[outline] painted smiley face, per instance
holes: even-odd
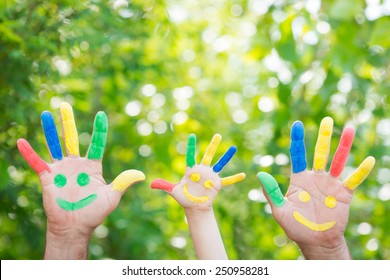
[[[293,214],[294,219],[306,227],[314,231],[325,231],[332,228],[336,223],[335,221],[331,221],[319,224],[312,221],[311,221],[302,215],[297,211],[294,211]],[[333,209],[337,204],[337,200],[332,196],[327,196],[324,201],[324,203],[328,208]],[[301,191],[298,196],[299,200],[304,203],[308,202],[311,198],[309,193],[305,191]]]
[[[97,195],[96,194],[92,194],[84,198],[74,202],[70,202],[61,198],[57,198],[56,201],[59,206],[63,209],[67,211],[73,211],[81,209],[92,203],[97,197]],[[82,172],[78,174],[77,178],[77,182],[80,187],[84,187],[89,184],[90,180],[90,178],[88,174]],[[57,174],[54,178],[54,183],[56,187],[61,188],[65,186],[67,182],[67,181],[66,177],[62,174]]]
[[[208,201],[209,200],[209,196],[195,196],[190,193],[188,189],[188,184],[185,184],[182,190],[185,197],[190,201],[196,203],[204,203]],[[196,182],[194,183],[199,183],[201,179],[201,175],[198,173],[192,173],[190,177],[191,181]],[[203,182],[203,187],[207,189],[211,189],[214,186],[212,181],[211,180],[207,180]]]

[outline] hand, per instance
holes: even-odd
[[[41,118],[48,149],[50,153],[52,162],[48,164],[38,156],[27,141],[21,138],[17,142],[18,148],[24,158],[39,176],[42,188],[43,202],[48,221],[48,231],[51,237],[65,237],[70,235],[81,236],[89,236],[97,226],[101,224],[104,220],[117,206],[125,190],[134,183],[144,180],[146,175],[137,170],[128,170],[121,173],[111,184],[107,185],[102,176],[102,159],[106,142],[108,126],[107,115],[103,112],[97,112],[95,119],[91,143],[86,157],[80,157],[79,153],[78,136],[71,105],[62,102],[60,108],[63,139],[67,156],[63,156],[53,117],[49,111],[42,112]]]
[[[199,259],[227,259],[227,255],[223,243],[213,211],[212,205],[218,193],[223,186],[233,184],[242,180],[245,178],[245,174],[241,173],[220,179],[219,173],[230,160],[236,152],[236,147],[232,146],[228,150],[213,167],[210,167],[211,162],[222,137],[218,134],[214,135],[210,143],[200,164],[198,166],[195,162],[196,136],[191,134],[188,139],[186,162],[187,167],[183,179],[177,184],[173,184],[161,179],[153,181],[151,187],[155,189],[161,189],[165,191],[169,194],[184,208],[190,229],[192,239],[197,255]]]
[[[354,129],[350,127],[345,128],[342,134],[339,145],[332,162],[329,174],[326,170],[333,126],[333,118],[327,117],[321,121],[314,157],[314,167],[312,171],[306,169],[306,154],[304,142],[304,128],[302,123],[298,121],[293,124],[291,134],[291,143],[290,150],[292,165],[292,172],[289,187],[285,198],[282,194],[278,185],[272,176],[263,172],[258,173],[258,177],[263,187],[264,192],[271,206],[273,216],[284,230],[290,239],[294,240],[301,249],[306,258],[350,258],[344,238],[344,234],[348,221],[349,209],[353,193],[356,188],[368,175],[374,166],[376,160],[372,157],[366,158],[356,171],[343,181],[339,178],[345,166],[354,137]]]
[[[219,192],[222,187],[241,181],[245,178],[245,173],[240,173],[229,177],[221,178],[219,177],[219,173],[235,154],[236,150],[236,146],[231,146],[228,150],[213,167],[209,167],[218,146],[222,138],[219,134],[214,135],[210,143],[200,164],[195,164],[196,136],[192,133],[188,139],[186,162],[187,167],[184,176],[180,182],[176,184],[173,184],[161,179],[153,180],[151,187],[154,189],[162,189],[172,196],[178,203],[186,209],[210,210],[218,192]]]

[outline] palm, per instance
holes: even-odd
[[[273,213],[275,218],[290,238],[298,243],[321,244],[333,242],[335,238],[343,235],[348,221],[349,207],[352,197],[352,192],[343,187],[343,183],[338,179],[325,172],[318,172],[306,170],[296,174],[292,174],[288,191],[286,195],[287,200],[284,207],[275,208]],[[303,217],[308,220],[303,220],[298,217]],[[301,221],[297,225],[297,218]],[[312,222],[308,224],[307,221]]]
[[[48,111],[42,112],[42,124],[48,148],[52,159],[52,163],[47,163],[38,156],[27,141],[19,138],[17,145],[22,155],[39,176],[42,186],[43,202],[50,227],[56,229],[57,231],[86,228],[90,230],[98,226],[117,206],[124,191],[133,184],[145,179],[145,175],[137,170],[128,170],[121,173],[111,184],[107,185],[102,176],[102,159],[106,142],[108,126],[107,117],[103,111],[96,114],[90,147],[86,157],[79,157],[78,137],[72,109],[68,103],[62,103],[60,107],[64,145],[67,156],[63,156],[53,117]]]
[[[109,186],[107,186],[102,176],[102,169],[101,162],[91,160],[79,157],[73,158],[67,157],[60,161],[57,161],[49,165],[51,172],[46,172],[40,175],[40,179],[43,191],[43,203],[49,222],[57,225],[57,227],[68,228],[71,226],[86,226],[90,228],[94,228],[103,222],[107,215],[115,209],[119,202],[121,196],[119,192],[112,192]],[[76,211],[70,211],[70,209],[63,209],[57,200],[65,201],[74,204],[67,204],[62,207],[76,207],[76,203],[91,196],[90,202]],[[63,175],[66,179],[66,184],[60,187],[54,183],[57,175]],[[87,174],[89,182],[84,181],[81,186],[78,182],[78,176],[81,174]]]
[[[292,167],[292,173],[289,187],[286,196],[283,196],[277,183],[272,176],[264,172],[259,172],[258,177],[261,182],[275,218],[290,238],[299,244],[324,246],[325,247],[337,245],[343,239],[349,216],[349,208],[354,190],[368,175],[374,166],[375,160],[372,156],[365,159],[358,169],[345,180],[341,181],[339,177],[344,169],[354,137],[354,128],[348,128],[344,129],[336,152],[333,159],[329,172],[326,172],[333,126],[333,120],[328,117],[321,122],[320,129],[315,150],[313,171],[307,170],[306,153],[304,142],[304,130],[302,122],[295,122],[292,127],[291,134],[291,144],[290,148]]]
[[[213,167],[210,166],[214,154],[221,140],[221,136],[216,133],[210,143],[200,164],[195,164],[195,150],[196,140],[195,135],[190,135],[187,148],[187,166],[184,177],[182,179],[178,184],[172,184],[162,179],[158,179],[152,182],[152,188],[157,189],[161,189],[169,193],[182,207],[189,209],[206,210],[210,209],[218,193],[223,186],[229,185],[240,181],[245,178],[245,173],[240,173],[229,177],[221,178],[219,177],[219,173],[232,157],[237,149],[233,146],[227,151]]]

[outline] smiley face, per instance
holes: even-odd
[[[209,196],[205,195],[206,196],[196,196],[191,194],[188,189],[188,184],[185,184],[183,187],[182,191],[185,197],[190,201],[196,203],[204,203],[208,201],[209,200]],[[191,174],[190,179],[192,182],[199,183],[201,182],[201,177],[200,173],[195,172]],[[207,180],[203,181],[203,187],[207,189],[212,189],[214,185],[212,181],[210,180]]]
[[[97,197],[97,195],[96,194],[92,194],[88,196],[77,201],[73,202],[68,201],[61,198],[57,198],[56,201],[59,206],[63,209],[67,211],[73,211],[81,209],[92,203]],[[83,172],[82,172],[78,174],[77,179],[77,183],[80,187],[84,187],[88,185],[90,181],[90,179],[89,175]],[[55,186],[59,188],[63,188],[67,183],[67,179],[65,175],[61,174],[57,174],[54,178],[54,182]]]
[[[293,214],[294,219],[306,227],[314,231],[325,231],[329,229],[330,229],[336,225],[336,221],[331,221],[323,223],[316,223],[308,219],[301,214],[297,211],[294,211]],[[332,209],[336,207],[337,203],[337,201],[335,197],[329,195],[325,198],[324,203],[326,207]],[[298,195],[299,200],[303,203],[306,203],[310,201],[311,197],[309,193],[305,191],[301,191]]]

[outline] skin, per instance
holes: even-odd
[[[179,183],[173,184],[161,179],[153,180],[151,187],[154,189],[162,189],[172,197],[184,208],[193,242],[198,258],[203,260],[210,259],[227,259],[227,255],[223,243],[214,214],[212,206],[215,199],[222,187],[231,184],[237,183],[245,178],[245,174],[241,173],[225,178],[220,178],[219,173],[225,165],[232,157],[235,151],[235,147],[231,147],[225,155],[215,164],[216,168],[210,166],[212,158],[222,137],[218,134],[213,137],[200,164],[195,164],[195,136],[190,134],[186,160],[187,166],[184,176]]]
[[[262,185],[264,193],[271,206],[273,216],[286,233],[289,238],[297,243],[306,259],[351,259],[344,235],[348,222],[350,205],[354,191],[359,183],[365,179],[373,168],[375,161],[373,157],[368,157],[344,182],[339,177],[345,166],[354,136],[353,128],[344,129],[338,148],[332,161],[330,172],[326,171],[329,153],[333,122],[332,118],[326,117],[321,124],[316,146],[314,159],[315,163],[313,170],[307,170],[305,149],[304,145],[303,124],[299,122],[294,123],[292,129],[290,150],[292,162],[292,172],[287,193],[284,197],[272,175],[262,172],[258,173],[258,177]]]
[[[101,224],[104,220],[118,205],[120,200],[126,189],[135,183],[145,179],[144,174],[137,170],[128,170],[121,173],[111,184],[107,184],[102,175],[102,159],[107,129],[107,120],[103,112],[99,112],[95,120],[95,126],[89,151],[85,157],[79,157],[77,133],[73,118],[73,113],[69,104],[61,104],[61,110],[65,107],[66,123],[62,120],[62,126],[68,126],[64,129],[65,157],[58,148],[59,142],[52,119],[44,111],[43,126],[52,162],[47,164],[33,150],[26,140],[20,138],[17,144],[22,155],[30,166],[37,172],[42,188],[43,204],[47,218],[47,231],[46,238],[45,259],[87,259],[88,249],[89,240],[95,228]],[[58,180],[54,180],[58,174],[64,175]],[[66,131],[71,131],[71,137],[67,137]],[[104,125],[100,124],[103,119]],[[70,138],[71,142],[67,143]]]

